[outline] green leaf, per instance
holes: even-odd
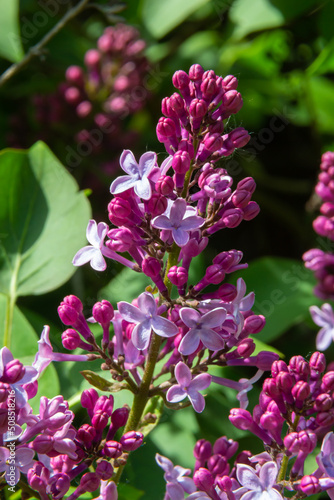
[[[116,302],[123,301],[131,302],[135,298],[141,293],[144,292],[147,286],[152,285],[152,281],[143,273],[137,273],[129,268],[125,268],[113,278],[108,285],[101,290],[99,294],[99,299],[106,299],[115,304]]]
[[[92,385],[101,391],[110,392],[118,392],[125,389],[129,389],[128,385],[125,383],[110,382],[105,379],[94,372],[90,370],[84,370],[79,373],[90,383],[88,384]]]
[[[153,396],[149,401],[144,411],[144,418],[141,422],[140,433],[141,431],[145,437],[157,426],[159,422],[164,409],[164,404],[163,399],[159,396]],[[148,414],[152,414],[153,418],[148,418]]]
[[[253,32],[278,27],[283,25],[285,21],[284,17],[280,10],[275,7],[269,0],[252,0],[251,6],[248,0],[236,0],[232,5],[229,12],[229,18],[235,25],[232,37],[235,39],[240,39]]]
[[[85,231],[90,214],[90,207],[83,193],[78,192],[78,187],[75,181],[44,143],[38,142],[26,151],[6,149],[0,153],[0,225],[1,229],[0,266],[0,291],[12,297],[43,294],[58,287],[67,281],[75,271],[72,259],[77,250],[85,244]]]
[[[19,22],[19,0],[0,0],[0,55],[12,62],[17,62],[21,60],[24,54],[20,37]]]
[[[255,291],[255,303],[252,309],[256,314],[263,314],[266,318],[266,325],[262,331],[255,338],[267,343],[275,339],[285,332],[292,326],[302,321],[309,316],[309,306],[322,304],[313,294],[315,283],[312,272],[306,269],[301,262],[289,259],[274,257],[265,257],[252,262],[248,268],[235,274],[233,280],[234,284],[238,276],[243,278],[247,287],[247,293]]]
[[[139,500],[143,498],[144,494],[144,492],[139,490],[128,484],[123,483],[119,483],[118,488],[117,486],[118,496],[118,500]]]
[[[152,0],[144,0],[143,3],[142,12],[143,22],[150,33],[157,39],[159,39],[163,37],[180,24],[201,7],[209,2],[209,0],[184,0],[181,2],[178,0],[170,0],[167,2]]]
[[[327,133],[334,134],[334,123],[333,119],[334,111],[334,83],[324,77],[314,77],[309,80],[310,97],[312,104],[312,108],[314,111],[316,122],[316,126],[321,133]]]

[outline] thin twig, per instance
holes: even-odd
[[[30,48],[22,60],[17,63],[12,64],[0,77],[0,87],[3,85],[11,78],[15,75],[33,59],[34,57],[39,55],[44,47],[55,35],[59,33],[66,24],[75,17],[83,10],[85,9],[87,4],[90,0],[81,0],[76,6],[72,7],[54,27],[35,45]]]

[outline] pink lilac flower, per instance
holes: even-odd
[[[97,224],[95,220],[90,220],[88,224],[86,232],[86,236],[88,241],[91,245],[86,246],[82,248],[77,252],[72,261],[73,265],[80,266],[89,262],[91,266],[94,270],[100,271],[104,271],[106,268],[106,263],[101,251],[103,244],[109,228],[107,224],[102,222]]]
[[[171,231],[173,239],[177,245],[182,247],[188,243],[189,239],[189,232],[200,227],[205,223],[204,219],[196,215],[189,215],[189,208],[186,202],[183,198],[178,198],[172,204],[169,215],[159,215],[152,220],[152,224],[155,228]],[[196,213],[196,209],[191,213]]]
[[[35,462],[33,458],[35,454],[34,450],[33,450],[25,446],[23,447],[16,447],[15,450],[14,479],[16,485],[20,478],[20,473],[27,474],[28,470],[33,466]],[[11,454],[9,449],[5,447],[0,447],[0,472],[5,472],[8,482],[13,481],[12,471],[13,473],[13,465],[11,459],[14,457]]]
[[[278,472],[277,464],[274,462],[266,462],[261,468],[259,473],[249,466],[245,464],[237,464],[237,479],[243,488],[239,491],[243,493],[241,497],[237,496],[242,500],[283,500],[283,498],[279,492],[273,487],[275,484]]]
[[[192,375],[188,366],[184,363],[180,361],[175,368],[175,377],[178,383],[177,385],[173,385],[167,392],[167,401],[173,403],[177,403],[188,397],[195,411],[201,413],[205,407],[205,398],[198,392],[208,388],[211,382],[212,377],[207,373],[202,373],[196,376],[192,380]]]
[[[213,351],[221,349],[224,347],[224,341],[220,335],[211,328],[220,327],[226,318],[226,309],[219,307],[202,315],[195,309],[185,307],[180,310],[180,316],[184,324],[190,328],[182,340],[179,347],[179,352],[184,355],[189,355],[196,351],[201,341],[204,345],[204,346]]]
[[[127,175],[116,178],[112,183],[110,187],[111,193],[115,195],[123,192],[129,189],[134,188],[135,193],[141,198],[148,201],[151,198],[152,194],[151,186],[148,177],[152,170],[156,165],[156,153],[152,152],[147,152],[142,155],[138,164],[136,161],[133,154],[130,150],[124,150],[120,158],[120,165],[123,171],[127,172]]]
[[[157,334],[163,337],[170,337],[175,336],[178,332],[178,327],[166,318],[160,316],[157,312],[157,305],[153,295],[147,292],[143,292],[138,298],[138,307],[123,301],[118,303],[118,311],[125,320],[136,325],[132,332],[132,340],[133,344],[137,349],[142,350],[146,349],[149,344],[152,329]]]
[[[316,338],[316,346],[318,350],[322,351],[326,350],[334,339],[334,315],[333,310],[330,304],[326,303],[320,307],[314,306],[310,306],[310,312],[313,320],[318,326],[322,327],[319,331]]]

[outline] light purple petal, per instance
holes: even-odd
[[[242,311],[249,311],[252,307],[254,304],[255,299],[255,295],[254,292],[251,292],[241,300],[239,305],[239,309]]]
[[[156,217],[152,220],[152,225],[157,228],[159,229],[163,229],[168,230],[172,228],[172,224],[169,218],[165,215],[161,215]]]
[[[183,400],[187,395],[187,394],[183,388],[179,385],[175,385],[171,387],[168,389],[166,396],[167,401],[171,402],[172,403],[177,403]]]
[[[319,330],[319,331],[316,338],[316,346],[317,350],[323,351],[327,349],[330,345],[333,340],[334,336],[334,329],[331,329],[324,327]]]
[[[142,179],[137,181],[134,186],[134,190],[137,195],[141,198],[145,200],[149,200],[151,198],[152,194],[151,185],[148,179],[146,177]]]
[[[110,187],[110,190],[111,194],[118,194],[130,189],[135,186],[136,183],[138,179],[134,177],[132,177],[125,175],[127,176],[120,176],[113,181]]]
[[[145,320],[146,318],[145,314],[136,307],[133,305],[122,301],[117,304],[118,310],[122,317],[127,321],[131,323],[139,323]]]
[[[198,347],[200,340],[199,336],[197,333],[190,330],[185,336],[182,340],[179,346],[179,352],[184,355],[189,355],[195,352]]]
[[[90,220],[87,227],[86,234],[86,235],[88,242],[96,248],[100,248],[102,245],[104,239],[108,230],[108,225],[105,223],[101,222],[97,224],[95,220]]]
[[[75,255],[71,263],[75,266],[80,266],[90,262],[94,255],[98,250],[98,252],[100,251],[91,246],[86,246],[82,248],[75,254]]]
[[[191,478],[182,476],[184,477],[178,477],[178,483],[181,485],[185,492],[190,493],[192,493],[196,491],[196,487],[194,482]]]
[[[133,154],[130,150],[123,150],[123,151],[120,157],[120,165],[123,171],[125,171],[128,175],[133,177],[137,175],[137,179],[139,175],[139,167],[137,162]]]
[[[179,331],[178,327],[173,323],[169,320],[163,317],[159,316],[154,316],[156,317],[153,317],[151,322],[152,328],[155,332],[157,334],[163,337],[171,337],[177,334]]]
[[[95,253],[94,253],[90,262],[91,267],[95,270],[98,271],[104,271],[106,268],[107,267],[106,262],[102,254],[99,250],[95,249]]]
[[[133,330],[131,339],[135,347],[139,350],[144,350],[148,347],[150,339],[151,333],[151,325],[149,319],[138,324]]]
[[[257,491],[259,492],[263,491],[263,489],[259,478],[256,474],[255,470],[251,467],[245,464],[237,464],[237,478],[240,484],[253,491]]]
[[[202,342],[207,348],[214,351],[217,350],[224,348],[225,343],[221,336],[216,332],[213,330],[209,329],[201,330],[199,335]]]
[[[186,201],[182,198],[177,198],[179,199],[176,199],[171,207],[170,214],[170,219],[173,225],[177,225],[180,224],[184,216],[186,211],[187,205]]]
[[[199,228],[200,227],[204,224],[205,220],[202,218],[198,216],[191,216],[182,220],[181,225],[181,226],[184,230],[188,231]]]
[[[182,320],[184,324],[190,328],[196,327],[200,321],[201,317],[200,313],[196,310],[192,308],[184,307],[180,309],[179,313]]]
[[[189,234],[180,227],[181,228],[172,228],[172,235],[175,242],[179,247],[185,246],[188,243],[189,239]]]
[[[189,390],[188,395],[190,401],[194,409],[197,413],[202,413],[205,407],[205,399],[203,395],[196,391]]]
[[[143,292],[138,298],[138,307],[142,313],[146,314],[155,315],[157,310],[157,305],[153,295],[151,293],[147,292]]]
[[[14,359],[12,354],[10,350],[5,346],[6,347],[1,348],[0,353],[0,375],[2,378],[4,368],[6,365],[8,363]]]
[[[246,290],[246,286],[245,282],[242,278],[238,278],[237,283],[237,296],[236,298],[238,301],[242,299],[242,297],[244,297]]]
[[[184,500],[184,493],[183,489],[179,484],[171,483],[167,483],[166,490],[170,499],[177,500]]]
[[[191,390],[194,390],[198,391],[207,389],[210,386],[212,378],[210,374],[206,373],[202,373],[196,376],[195,376],[190,385]]]
[[[35,454],[34,450],[33,449],[24,447],[25,448],[17,448],[16,451],[15,456],[15,460],[16,466],[20,467],[24,467],[26,465],[31,463]]]
[[[226,317],[226,310],[223,308],[217,308],[204,314],[200,320],[200,324],[205,325],[205,327],[210,328],[214,328],[222,325]]]
[[[312,306],[310,307],[310,311],[313,321],[319,326],[329,326],[329,325],[333,326],[334,324],[334,317],[332,309],[330,305],[326,303],[322,305],[321,309],[316,306]]]
[[[175,369],[175,376],[178,382],[181,386],[182,387],[188,387],[192,380],[192,375],[189,367],[184,363],[180,361],[176,364]]]
[[[36,380],[38,376],[38,373],[36,369],[31,366],[26,366],[25,369],[25,373],[23,377],[18,381],[18,384],[21,385],[28,383],[30,383]]]
[[[259,475],[259,477],[265,489],[268,490],[272,488],[276,481],[278,471],[276,463],[271,461],[264,464],[261,468]]]
[[[156,164],[157,156],[155,152],[145,152],[141,157],[139,161],[139,171],[142,178],[147,177]]]
[[[156,453],[155,458],[158,465],[166,472],[171,472],[173,469],[173,463],[168,458]]]

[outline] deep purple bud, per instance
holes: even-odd
[[[237,190],[232,196],[232,201],[235,206],[239,208],[245,208],[248,204],[251,198],[251,193],[245,190]]]
[[[158,180],[155,185],[155,188],[159,195],[168,196],[172,194],[173,193],[174,185],[173,179],[169,176],[165,175],[162,175]]]
[[[215,454],[209,458],[208,461],[208,468],[209,470],[213,475],[222,474],[225,472],[227,464],[227,460],[222,455],[218,454]]]
[[[62,339],[62,343],[64,347],[65,348],[69,350],[74,350],[79,347],[82,341],[80,336],[78,332],[76,330],[72,329],[68,329],[63,332],[61,337]]]
[[[185,103],[182,97],[178,93],[174,93],[170,98],[170,105],[171,107],[178,116],[181,117],[185,116],[186,112],[185,107]]]
[[[316,423],[320,426],[324,427],[328,427],[333,426],[334,422],[334,413],[332,412],[320,412],[316,417]]]
[[[274,361],[278,360],[279,357],[278,354],[272,352],[262,351],[256,356],[257,360],[256,365],[258,369],[265,371],[269,371]]]
[[[212,446],[210,442],[204,439],[200,439],[200,440],[196,442],[194,449],[194,457],[198,460],[205,462],[204,461],[208,460],[212,453]]]
[[[174,154],[172,162],[172,167],[176,173],[180,174],[184,174],[189,170],[190,166],[190,157],[188,152],[186,151],[178,151]]]
[[[93,410],[96,402],[97,401],[99,397],[97,392],[94,388],[90,388],[83,391],[81,397],[81,406],[89,410]]]
[[[100,483],[100,479],[98,475],[94,472],[86,472],[82,477],[80,481],[80,487],[82,487],[85,491],[89,492],[93,492],[94,491],[99,487]]]
[[[322,379],[322,381],[321,388],[325,391],[333,391],[334,389],[334,371],[330,371],[326,373],[325,373]]]
[[[303,402],[309,396],[311,391],[310,387],[308,383],[302,380],[299,380],[293,387],[291,391],[293,396],[298,403],[298,401]]]
[[[204,100],[195,98],[191,102],[189,108],[189,112],[193,119],[201,119],[207,112],[207,105],[205,101]]]
[[[326,359],[324,354],[319,352],[314,352],[311,357],[309,363],[310,368],[320,373],[324,372],[326,368]]]
[[[69,295],[65,297],[64,296],[63,303],[64,303],[74,308],[79,314],[82,313],[83,309],[83,305],[80,299],[74,295]]]
[[[147,276],[152,279],[156,278],[160,273],[161,269],[161,265],[160,261],[153,257],[148,256],[143,259],[142,264],[142,270],[146,276]]]
[[[194,482],[197,487],[198,488],[203,491],[208,492],[211,490],[214,484],[214,479],[212,475],[209,471],[209,470],[203,467],[201,467],[194,473],[193,478]]]
[[[9,384],[13,384],[17,382],[22,379],[25,373],[25,368],[21,362],[17,359],[12,359],[14,360],[10,361],[5,365],[2,377],[1,376],[2,381]]]
[[[105,461],[107,460],[103,460],[97,464],[95,471],[98,476],[101,480],[107,480],[111,478],[113,474],[113,468],[109,461]]]
[[[331,396],[330,395],[326,393],[322,393],[317,396],[314,403],[314,409],[318,412],[324,412],[328,411],[332,408],[333,404],[333,400]]]
[[[105,300],[100,301],[102,302],[98,302],[94,304],[92,311],[93,316],[95,320],[103,326],[109,326],[110,322],[114,315],[114,310],[112,305],[109,301]]]
[[[49,481],[48,486],[52,495],[52,498],[56,499],[60,499],[64,497],[70,487],[70,480],[69,476],[65,473],[59,473],[52,476]]]
[[[118,408],[112,413],[111,420],[114,427],[118,429],[118,428],[123,427],[126,423],[128,418],[129,412],[129,408],[125,407],[121,407],[123,408]]]
[[[210,266],[208,266],[208,267],[205,274],[205,279],[208,283],[213,284],[217,284],[221,283],[224,279],[225,277],[225,273],[222,266],[218,264],[214,264]]]
[[[104,447],[103,450],[104,455],[109,457],[112,458],[117,458],[121,456],[123,451],[122,445],[119,442],[111,440],[106,442]]]
[[[217,484],[220,489],[224,492],[231,492],[232,490],[233,485],[232,480],[229,476],[221,476],[223,477],[216,478]]]
[[[300,452],[300,451],[306,454],[310,454],[314,449],[316,445],[317,441],[316,434],[308,431],[303,431],[299,432],[293,432],[284,437],[284,445],[290,454],[295,454]]]
[[[201,90],[203,98],[209,100],[215,95],[217,91],[217,87],[216,82],[213,78],[207,78],[202,81],[201,86]]]
[[[174,87],[182,91],[188,89],[189,81],[189,77],[187,73],[182,70],[179,70],[174,73],[172,80]]]
[[[175,136],[176,132],[176,130],[175,125],[173,120],[169,118],[163,118],[163,117],[159,119],[156,130],[157,130],[157,134],[159,142],[163,142],[169,137]]]
[[[94,439],[96,435],[96,431],[95,428],[88,424],[83,424],[78,430],[77,435],[77,439],[81,441],[86,447],[89,447]]]
[[[244,220],[249,221],[256,217],[259,213],[260,212],[260,208],[258,204],[254,201],[250,201],[247,207],[243,208],[243,214]]]
[[[129,215],[131,214],[132,209],[130,204],[127,200],[120,197],[116,197],[112,199],[108,205],[109,218],[112,223],[116,219],[122,219],[126,220]]]
[[[222,436],[215,441],[213,448],[213,453],[223,455],[227,460],[231,458],[237,451],[239,446],[238,442],[231,439],[227,439],[227,437],[226,436]]]
[[[309,496],[313,495],[317,493],[321,490],[321,487],[319,483],[319,479],[315,476],[309,475],[310,476],[305,476],[301,479],[300,486],[301,491],[308,496]]]
[[[53,449],[54,439],[53,437],[46,434],[41,434],[36,437],[32,443],[32,447],[37,453],[46,454],[48,453]]]
[[[289,366],[292,371],[296,373],[299,377],[305,379],[303,380],[307,380],[310,374],[310,369],[309,365],[302,356],[298,355],[299,356],[294,356],[290,359]]]
[[[250,430],[253,426],[254,422],[251,414],[247,410],[241,409],[231,409],[230,412],[229,419],[233,425],[239,429],[244,430]]]
[[[8,394],[9,389],[10,391],[10,386],[6,383],[0,382],[0,403],[4,402],[7,400]]]
[[[79,313],[72,307],[62,302],[58,308],[58,314],[61,320],[66,326],[75,325],[78,320],[79,316]]]
[[[204,146],[208,151],[213,152],[217,151],[223,147],[223,139],[219,133],[214,133],[207,136],[204,141]]]
[[[237,352],[240,357],[245,358],[251,356],[252,354],[255,350],[256,346],[253,340],[254,339],[246,338],[237,346]]]
[[[203,67],[199,64],[194,64],[190,67],[189,72],[189,78],[194,81],[198,81],[201,80],[204,73],[204,71]]]
[[[180,266],[173,266],[169,269],[168,274],[168,278],[174,286],[180,287],[187,283],[188,279],[188,272],[184,267]]]
[[[151,197],[145,204],[146,208],[146,212],[147,212],[153,217],[163,214],[166,211],[168,203],[166,197],[157,193],[153,193]]]
[[[224,108],[233,113],[235,113],[241,109],[243,103],[242,98],[240,93],[235,90],[228,90],[223,96],[222,101]]]
[[[45,492],[48,483],[50,478],[50,471],[40,462],[35,462],[32,468],[30,468],[27,474],[28,483],[33,489],[39,492]]]
[[[245,190],[251,193],[251,194],[255,191],[256,185],[256,184],[253,178],[251,177],[247,177],[238,182],[237,186],[237,190]]]
[[[285,393],[289,393],[291,390],[294,384],[294,379],[291,374],[283,371],[281,372],[279,372],[279,373],[275,379],[278,387]]]
[[[266,323],[266,318],[262,315],[254,315],[256,314],[248,316],[245,320],[244,327],[247,332],[251,334],[255,334],[260,332],[264,327]]]
[[[120,440],[120,443],[125,451],[133,451],[140,447],[142,445],[144,436],[141,432],[131,431],[129,431],[122,436]]]
[[[98,399],[95,404],[94,409],[94,413],[98,411],[102,411],[107,413],[109,417],[110,416],[111,416],[113,411],[114,399],[112,395],[108,397],[104,395],[103,395],[98,398]]]
[[[276,360],[278,361],[274,361],[271,368],[271,373],[274,378],[282,371],[284,372],[288,372],[288,368],[286,364],[283,360]]]
[[[232,75],[228,75],[222,79],[222,86],[227,90],[234,90],[236,89],[238,85],[238,81],[236,77]]]
[[[235,286],[231,284],[226,283],[222,285],[218,289],[217,293],[220,299],[225,302],[229,302],[233,301],[236,297],[237,295],[237,291]]]

